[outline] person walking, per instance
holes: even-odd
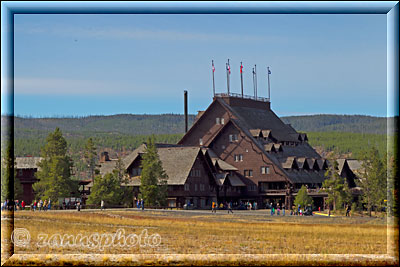
[[[233,215],[232,206],[232,202],[229,202],[228,205],[228,215],[229,213],[230,211]]]
[[[21,209],[24,210],[25,210],[25,204],[24,200],[22,200],[21,205]]]
[[[351,211],[350,205],[347,205],[346,208],[346,217],[349,217],[350,215],[350,209]]]
[[[49,211],[50,209],[51,211],[51,199],[49,198],[47,207]]]
[[[43,204],[43,210],[46,211],[47,209],[47,199],[46,199]]]
[[[38,203],[38,208],[40,212],[42,209],[43,201],[40,199]]]
[[[36,211],[37,205],[37,201],[35,200],[33,204],[33,211]]]
[[[101,210],[104,210],[104,200],[101,200]]]
[[[80,211],[81,208],[81,204],[79,200],[76,205],[77,207],[77,211]]]
[[[280,215],[280,205],[278,203],[277,208],[277,215]]]
[[[142,212],[144,209],[144,201],[145,200],[141,199],[141,204]]]
[[[282,208],[283,216],[285,216],[285,204],[282,204]]]
[[[217,204],[214,202],[212,202],[212,213],[216,213],[216,208]]]

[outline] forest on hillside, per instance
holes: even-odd
[[[60,128],[68,143],[69,152],[74,161],[77,174],[85,169],[82,156],[84,146],[88,138],[92,138],[99,154],[103,151],[108,151],[112,157],[125,156],[147,140],[150,134],[155,134],[155,140],[159,143],[177,143],[184,134],[184,116],[177,114],[143,115],[120,114],[111,116],[96,116],[69,118],[25,118],[15,117],[14,124],[14,135],[15,139],[14,146],[14,152],[16,156],[40,156],[40,150],[44,146],[46,138],[56,127]],[[381,153],[386,153],[387,144],[386,129],[386,118],[365,116],[329,115],[314,115],[310,116],[297,116],[280,118],[286,123],[290,123],[297,131],[307,133],[310,145],[318,147],[318,151],[330,152],[348,157],[359,158],[363,150],[371,146],[376,146]],[[189,128],[194,120],[194,115],[189,115]],[[5,122],[4,116],[2,116],[2,127]]]

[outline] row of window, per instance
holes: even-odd
[[[192,169],[190,172],[190,176],[193,177],[201,177],[201,170],[196,169]]]
[[[265,166],[262,166],[260,169],[260,173],[263,174],[270,174],[270,170],[269,167]],[[244,170],[244,176],[247,177],[253,177],[253,170],[249,169],[250,170]]]
[[[205,191],[205,185],[203,184],[194,184],[194,191],[199,191],[200,188],[200,191]],[[190,184],[185,184],[184,186],[184,190],[186,191],[190,191]],[[211,185],[209,187],[210,192],[211,191],[213,190],[213,189]]]

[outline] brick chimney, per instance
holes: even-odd
[[[111,161],[110,160],[108,153],[109,152],[103,151],[105,152],[101,152],[100,161],[100,163],[103,163],[107,161]]]

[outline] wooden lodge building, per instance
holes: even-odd
[[[313,198],[315,207],[324,208],[327,195],[321,189],[329,163],[326,159],[322,158],[308,143],[308,139],[306,133],[299,133],[288,124],[283,123],[281,119],[271,110],[269,99],[230,94],[215,94],[213,101],[207,109],[198,113],[192,126],[176,145],[164,144],[156,144],[159,157],[168,176],[168,206],[173,207],[181,207],[185,204],[190,203],[199,208],[210,208],[212,201],[222,202],[229,201],[236,203],[249,201],[258,203],[258,207],[265,207],[265,203],[282,204],[290,208],[298,191],[305,184],[308,188],[308,194]],[[146,144],[142,145],[122,160],[131,181],[125,186],[133,186],[136,198],[139,192],[142,156],[145,152]],[[339,171],[340,175],[347,178],[350,187],[355,187],[355,176],[344,159],[339,165]],[[111,171],[115,165],[115,161],[103,159],[100,171],[101,175]]]

